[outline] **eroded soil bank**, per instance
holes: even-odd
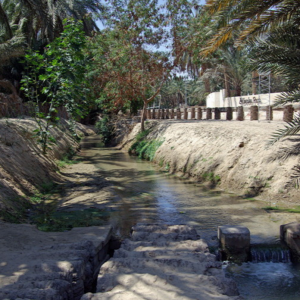
[[[33,195],[39,192],[44,188],[51,188],[52,182],[59,182],[64,180],[62,176],[58,173],[59,169],[56,160],[60,159],[68,152],[76,152],[79,148],[79,143],[72,138],[66,122],[62,120],[62,124],[51,129],[51,135],[56,139],[56,144],[50,145],[51,149],[48,149],[47,155],[42,154],[41,146],[37,143],[37,139],[34,132],[37,127],[36,123],[33,119],[27,118],[22,119],[0,119],[0,210],[8,213],[17,214],[19,208],[21,213],[22,207],[26,201],[23,197]],[[95,134],[93,130],[85,126],[77,123],[77,134],[80,136]]]
[[[242,122],[234,121],[216,121],[212,120],[192,121],[160,120],[148,122],[147,126],[151,129],[146,138],[159,140],[163,142],[156,152],[153,161],[164,170],[193,180],[210,182],[216,185],[221,189],[250,197],[258,196],[272,205],[296,206],[300,204],[299,191],[299,153],[300,145],[298,136],[286,138],[272,145],[267,144],[273,133],[284,126],[284,122],[275,121],[270,123],[265,121],[246,121]],[[122,145],[124,150],[129,149],[140,129],[140,124],[137,124],[131,133],[124,138]]]

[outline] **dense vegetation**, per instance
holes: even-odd
[[[162,107],[175,107],[184,102],[203,105],[205,97],[210,92],[224,88],[227,95],[238,95],[255,92],[257,72],[270,72],[273,79],[272,91],[280,91],[284,92],[278,102],[282,104],[299,101],[300,31],[299,25],[300,11],[300,2],[295,0],[243,1],[233,0],[209,0],[203,5],[194,0],[167,0],[163,1],[149,0],[112,0],[108,1],[94,0],[30,0],[0,0],[0,93],[0,97],[9,102],[8,94],[21,98],[23,102],[32,102],[37,109],[42,104],[47,104],[48,111],[35,115],[36,119],[43,118],[47,121],[40,124],[39,139],[46,144],[43,134],[54,121],[58,107],[65,107],[70,118],[78,120],[91,111],[96,110],[111,114],[123,110],[146,109],[150,103],[160,101]],[[100,31],[95,20],[101,20],[103,27]],[[293,129],[299,128],[297,120],[293,124]],[[179,76],[180,72],[184,72],[184,76]]]

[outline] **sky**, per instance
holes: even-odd
[[[96,23],[100,30],[104,28],[104,27],[103,23],[99,20],[97,21],[96,22]],[[198,3],[202,5],[204,5],[206,2],[206,0],[198,0]],[[159,5],[160,4],[163,4],[164,2],[164,0],[158,0]]]

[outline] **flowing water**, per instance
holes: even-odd
[[[122,237],[129,236],[130,228],[137,222],[149,223],[158,222],[169,224],[186,224],[194,226],[198,232],[207,242],[209,246],[214,247],[218,246],[217,235],[217,227],[221,225],[242,225],[248,227],[251,233],[251,245],[267,244],[280,246],[279,229],[280,225],[299,220],[298,215],[294,214],[271,212],[267,212],[262,208],[273,204],[251,199],[244,199],[236,195],[209,189],[197,184],[187,182],[158,171],[152,164],[132,157],[125,153],[114,149],[98,147],[99,141],[93,137],[86,138],[82,145],[85,157],[90,157],[92,162],[113,185],[116,196],[108,206],[110,213],[110,223],[114,226],[116,234]],[[250,262],[239,266],[232,264],[224,264],[224,268],[227,275],[235,278],[241,292],[245,299],[266,300],[286,299],[293,300],[300,299],[300,274],[298,266],[287,263],[278,263],[268,262],[260,263]]]

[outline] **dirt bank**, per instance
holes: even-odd
[[[41,148],[37,143],[33,130],[36,129],[36,122],[29,118],[27,119],[0,119],[0,209],[17,206],[17,200],[19,196],[32,195],[44,187],[48,185],[53,181],[59,181],[62,177],[57,173],[58,169],[57,165],[55,161],[61,158],[67,151],[76,151],[80,145],[71,138],[71,136],[68,132],[66,123],[62,123],[61,126],[52,128],[51,133],[56,140],[56,144],[52,145],[46,156],[42,154]],[[78,134],[82,136],[94,133],[91,129],[78,123],[77,128]]]
[[[246,121],[242,122],[234,121],[218,121],[212,120],[190,121],[163,120],[150,122],[146,125],[152,128],[146,139],[156,139],[163,142],[155,154],[153,161],[163,169],[183,177],[188,177],[194,180],[210,182],[225,190],[250,197],[258,196],[273,205],[295,206],[300,204],[297,176],[299,165],[299,136],[286,138],[271,146],[267,146],[268,141],[273,133],[284,126],[284,122],[274,121],[270,123],[262,121]],[[137,124],[133,130],[123,141],[122,146],[124,150],[129,149],[140,129],[140,124]]]

